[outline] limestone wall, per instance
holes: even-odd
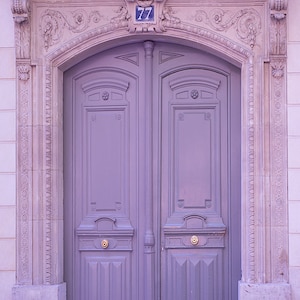
[[[0,11],[0,99],[0,300],[11,300],[11,287],[15,284],[16,264],[15,254],[16,234],[16,103],[15,78],[16,74],[15,69],[14,26],[11,10],[11,0],[1,0]]]
[[[292,288],[293,299],[300,299],[300,220],[299,216],[300,210],[300,33],[299,28],[300,6],[300,0],[289,0],[288,9],[288,83],[288,144],[289,156],[288,158],[289,174],[288,188],[289,192],[289,252],[290,274],[290,280]]]

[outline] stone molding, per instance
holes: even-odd
[[[245,284],[252,284],[256,288],[248,290],[258,295],[267,295],[270,287],[266,282],[285,284],[285,290],[288,295],[287,203],[286,128],[286,16],[287,0],[258,0],[253,6],[237,0],[227,1],[223,8],[201,5],[191,8],[177,2],[161,0],[135,0],[120,1],[120,5],[109,5],[108,1],[95,7],[88,1],[74,4],[70,1],[59,3],[47,1],[12,0],[12,9],[15,22],[16,48],[18,79],[17,93],[18,97],[18,196],[17,223],[17,285],[14,290],[14,299],[22,299],[20,291],[24,286],[27,293],[37,287],[61,285],[63,279],[62,248],[63,223],[62,206],[63,197],[62,166],[62,102],[60,81],[65,65],[78,56],[84,57],[84,51],[119,39],[135,37],[145,41],[151,33],[151,40],[157,36],[171,41],[173,37],[184,42],[188,38],[191,43],[204,46],[241,65],[243,86],[242,97],[243,104],[242,119],[242,263],[241,299],[248,299]],[[154,4],[158,11],[158,17],[154,23],[137,24],[132,17],[135,3],[142,5]],[[262,71],[266,66],[269,71],[267,75],[269,84],[264,91],[259,83],[262,82]],[[43,266],[37,266],[32,257],[36,257],[43,262]],[[269,115],[263,116],[265,103],[268,103]],[[262,123],[270,123],[270,127],[260,127]],[[265,56],[265,62],[260,58]],[[270,139],[270,145],[265,141]]]

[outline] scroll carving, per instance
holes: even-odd
[[[114,12],[118,15],[117,16],[112,18],[111,21],[112,24],[118,24],[123,22],[127,22],[126,23],[131,19],[131,15],[130,15],[126,6],[121,6]]]
[[[102,17],[98,11],[93,11],[89,13],[82,9],[79,9],[72,12],[70,18],[58,11],[48,9],[50,10],[46,10],[41,19],[40,31],[43,37],[46,50],[51,46],[58,43],[61,39],[63,35],[65,27],[69,30],[74,33],[80,33],[86,30],[91,22],[98,23]]]
[[[162,13],[160,17],[161,21],[166,23],[170,23],[177,24],[181,23],[181,20],[177,17],[174,16],[176,12],[170,7],[166,6],[162,11]],[[166,30],[164,26],[163,29],[164,32]]]
[[[209,26],[214,30],[219,31],[226,31],[230,28],[234,26],[236,30],[237,37],[242,41],[250,45],[251,49],[255,46],[256,40],[257,35],[261,32],[261,19],[257,11],[251,8],[247,9],[243,9],[233,14],[220,8],[216,8],[208,12],[201,10],[196,11],[196,15],[194,17],[196,22],[203,22]]]

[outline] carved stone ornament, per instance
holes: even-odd
[[[271,10],[282,11],[280,10],[285,10],[287,9],[288,1],[289,0],[269,0],[269,5]]]
[[[284,76],[284,64],[282,63],[274,63],[271,65],[272,69],[272,75],[274,78],[278,79]]]
[[[12,0],[12,5],[11,7],[13,15],[15,22],[20,23],[21,23],[28,20],[29,10],[30,12],[29,4],[29,0]]]
[[[117,12],[119,14],[110,21],[115,24],[119,24],[126,21],[128,31],[132,33],[137,32],[158,32],[158,33],[166,31],[164,24],[166,22],[174,22],[179,23],[180,21],[178,17],[174,17],[174,10],[170,7],[165,6],[166,0],[137,0],[135,1],[131,0],[127,0],[123,6],[121,6]],[[153,20],[149,21],[145,20],[140,22],[136,16],[136,6],[143,8],[148,8],[152,7],[155,11]]]
[[[51,46],[58,43],[61,39],[63,35],[65,27],[69,30],[74,33],[80,33],[86,30],[91,22],[98,23],[102,17],[98,11],[93,11],[88,13],[83,9],[78,9],[70,13],[70,17],[64,14],[57,10],[47,9],[41,18],[40,31],[44,40],[44,45],[47,50]]]
[[[25,81],[29,79],[30,77],[30,66],[28,65],[19,65],[18,68],[18,76],[19,80]]]
[[[258,13],[255,9],[249,8],[240,10],[234,13],[224,10],[220,8],[216,8],[208,12],[203,10],[196,11],[196,15],[194,17],[195,21],[199,22],[203,22],[214,30],[219,31],[227,31],[230,27],[235,27],[237,36],[239,39],[248,44],[253,48],[256,42],[256,37],[261,31],[261,19]]]
[[[285,56],[287,48],[286,43],[287,37],[286,18],[287,0],[270,0],[270,13],[271,17],[270,26],[270,54],[279,55],[283,54]]]

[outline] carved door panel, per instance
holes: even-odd
[[[155,146],[161,151],[157,158],[160,163],[156,170],[160,180],[158,197],[160,201],[157,212],[160,217],[160,232],[161,254],[160,260],[161,270],[161,299],[168,300],[195,299],[232,299],[237,299],[237,284],[240,274],[240,123],[240,109],[239,72],[236,68],[202,52],[180,47],[174,48],[163,45],[156,45],[157,66],[154,73],[158,83],[154,90],[159,90],[158,103],[154,110],[158,112],[161,119],[153,122],[160,124],[156,129],[160,138]]]
[[[239,74],[236,68],[215,57],[193,49],[161,43],[146,42],[116,48],[96,55],[80,63],[65,73],[65,129],[65,277],[68,288],[68,300],[119,299],[132,300],[237,299],[237,284],[240,274],[240,110]]]
[[[65,161],[65,196],[66,200],[65,211],[65,249],[66,280],[68,284],[68,299],[86,300],[103,299],[111,300],[126,299],[138,299],[137,292],[138,244],[137,217],[139,206],[138,184],[139,116],[139,90],[143,90],[139,72],[139,60],[144,57],[138,53],[144,50],[141,45],[136,49],[130,48],[130,55],[124,56],[128,48],[110,50],[90,58],[65,73],[65,144],[66,148]],[[128,65],[131,65],[132,72],[128,71]]]

